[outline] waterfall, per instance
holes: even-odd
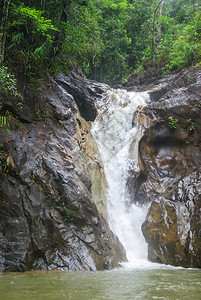
[[[139,171],[138,156],[138,143],[142,135],[144,129],[143,124],[138,125],[138,120],[133,121],[134,114],[145,106],[148,95],[146,92],[142,93],[130,92],[123,90],[114,90],[110,89],[98,105],[98,115],[92,127],[92,134],[97,144],[99,152],[97,156],[104,169],[107,185],[107,202],[108,220],[111,230],[116,234],[126,250],[128,261],[134,261],[145,260],[147,256],[147,247],[141,232],[141,226],[145,219],[146,213],[146,208],[131,203],[129,194],[127,190],[127,180],[129,170]]]

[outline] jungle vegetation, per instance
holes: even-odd
[[[199,0],[23,0],[0,0],[0,90],[16,93],[15,80],[14,76],[22,75],[29,79],[45,77],[48,73],[53,75],[60,71],[67,71],[77,64],[87,76],[86,77],[111,84],[120,81],[126,81],[128,76],[142,70],[156,70],[163,74],[201,63],[201,10]]]

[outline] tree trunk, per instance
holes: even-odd
[[[165,0],[160,0],[154,12],[153,20],[152,31],[152,48],[151,46],[152,52],[152,58],[155,66],[155,30],[156,32],[155,27],[155,25],[157,13],[160,6],[164,1]]]
[[[7,32],[8,18],[9,10],[10,0],[4,0],[3,10],[1,24],[0,41],[0,63],[1,65],[4,61],[5,50],[6,38]]]
[[[161,18],[163,14],[163,9],[165,4],[165,0],[162,0],[161,4],[160,5],[160,9],[159,14]],[[161,33],[161,23],[159,26],[158,35],[159,41],[160,43]]]

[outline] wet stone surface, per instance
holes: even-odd
[[[9,166],[6,172],[1,171],[0,176],[0,271],[25,271],[33,269],[50,270],[54,269],[71,270],[86,270],[107,269],[117,266],[119,262],[126,259],[124,250],[120,243],[110,230],[104,218],[98,211],[92,199],[91,192],[91,180],[85,164],[85,154],[80,145],[79,127],[82,121],[74,96],[75,91],[70,94],[68,88],[63,87],[51,78],[43,90],[27,91],[26,97],[32,105],[20,108],[14,104],[14,100],[5,97],[1,99],[3,106],[2,111],[6,110],[9,106],[14,116],[11,125],[11,133],[0,127],[0,139],[3,146],[3,152],[6,157],[12,157],[14,167]],[[83,104],[90,114],[90,107],[95,107],[91,91],[94,91],[94,101],[105,91],[100,87],[96,98],[98,85],[88,80],[85,86],[85,90],[90,91],[90,106],[84,99],[89,96],[84,94],[84,88],[80,91],[83,97]],[[70,91],[81,89],[84,84],[85,79],[77,76]],[[59,82],[64,81],[64,75],[57,78]],[[87,118],[94,119],[94,113]],[[66,75],[65,80],[70,80]]]
[[[142,230],[148,245],[148,258],[152,261],[186,267],[201,267],[201,216],[200,212],[201,194],[201,179],[200,175],[201,169],[201,76],[201,68],[193,68],[178,75],[168,83],[167,91],[158,100],[154,99],[143,111],[150,119],[150,127],[146,129],[140,143],[139,149],[140,161],[140,171],[135,177],[132,173],[128,181],[128,187],[132,196],[134,201],[141,203],[147,203],[150,205],[146,220],[142,226]],[[177,119],[175,127],[173,123]]]

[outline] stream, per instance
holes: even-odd
[[[199,270],[176,268],[165,266],[154,266],[147,268],[134,268],[127,266],[109,271],[87,272],[37,271],[22,273],[13,273],[0,275],[0,300],[7,300],[59,300],[64,299],[71,300],[96,300],[100,299],[115,300],[134,300],[138,299],[142,300],[156,299],[187,300],[191,299],[196,300],[201,300],[201,274]]]

